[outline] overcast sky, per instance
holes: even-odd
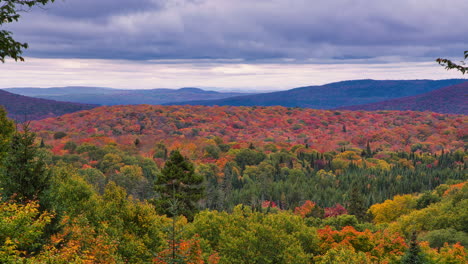
[[[6,25],[5,29],[12,31],[17,40],[30,43],[30,47],[24,54],[27,61],[23,63],[8,61],[0,67],[0,87],[41,87],[79,85],[124,88],[175,88],[189,86],[206,88],[276,90],[350,79],[428,79],[463,78],[458,72],[447,72],[433,61],[440,56],[461,61],[464,50],[468,50],[467,0],[231,0],[58,0],[44,9],[35,8],[22,16],[20,22]]]

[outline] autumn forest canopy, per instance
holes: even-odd
[[[342,263],[412,263],[407,259],[417,258],[426,263],[466,263],[468,242],[467,227],[466,116],[406,111],[333,111],[278,107],[227,107],[139,105],[102,107],[33,122],[17,128],[3,115],[1,179],[3,201],[0,207],[1,235],[0,259],[4,262],[24,261],[30,263],[82,263],[218,263]]]

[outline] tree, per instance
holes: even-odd
[[[410,243],[409,248],[406,253],[402,258],[401,263],[404,264],[412,264],[427,263],[423,254],[420,248],[416,239],[416,234],[417,233],[413,232]]]
[[[438,58],[436,61],[441,65],[445,67],[445,69],[449,70],[454,69],[458,70],[458,71],[462,72],[462,74],[468,73],[468,67],[465,67],[465,62],[461,60],[460,64],[457,64],[447,59]],[[466,51],[464,51],[464,60],[468,59],[468,50]]]
[[[39,204],[35,201],[30,202],[23,204],[18,204],[10,201],[8,202],[0,202],[0,263],[27,263],[19,260],[25,255],[27,255],[37,251],[42,245],[44,240],[43,237],[46,227],[51,221],[53,215],[47,212],[41,212],[39,209]]]
[[[14,122],[7,117],[7,114],[5,110],[1,105],[0,107],[0,163],[1,165],[1,160],[5,157],[11,140],[11,136],[12,136],[15,130]]]
[[[236,163],[240,166],[243,171],[247,165],[257,165],[261,163],[266,157],[265,153],[260,152],[250,149],[241,149],[236,155],[235,159]]]
[[[350,193],[349,200],[348,213],[351,215],[355,215],[358,219],[362,221],[366,218],[366,211],[367,209],[365,205],[364,198],[361,192],[357,186],[353,186],[353,187]]]
[[[38,149],[35,143],[36,135],[30,131],[27,125],[23,125],[23,132],[18,131],[13,134],[10,145],[8,149],[8,154],[3,161],[0,176],[0,185],[3,189],[1,193],[7,197],[15,196],[15,199],[22,201],[32,200],[38,198],[49,186],[50,173],[47,171],[45,163],[40,156]]]
[[[387,200],[382,203],[372,205],[369,210],[374,217],[374,222],[378,224],[379,223],[389,223],[395,220],[402,215],[408,214],[413,211],[416,207],[417,203],[416,198],[411,195],[397,195],[391,200]]]
[[[2,0],[0,3],[0,27],[5,23],[9,23],[14,22],[19,20],[20,16],[19,12],[24,10],[29,9],[36,5],[44,5],[50,2],[54,2],[56,0]],[[12,36],[12,32],[5,30],[0,30],[0,61],[4,63],[6,57],[10,57],[17,61],[24,61],[24,59],[21,55],[24,49],[28,48],[28,44],[26,43],[17,42]]]
[[[177,214],[186,216],[189,221],[193,220],[194,214],[198,211],[195,203],[204,197],[204,189],[202,185],[203,177],[195,173],[194,166],[186,158],[181,155],[179,151],[173,151],[170,156],[160,174],[158,174],[155,183],[155,189],[159,196],[155,201],[156,209],[159,213],[173,216],[171,205],[175,199],[178,205]]]

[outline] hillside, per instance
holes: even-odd
[[[213,91],[208,91],[197,88],[165,89],[147,89],[149,90],[138,89],[130,90],[93,87],[59,87],[55,88],[8,88],[3,90],[27,96],[53,100],[90,104],[107,105],[124,105],[147,104],[162,104],[170,102],[175,102],[191,100],[198,100],[219,99],[236,96],[245,95],[245,93],[219,92]]]
[[[0,105],[4,106],[8,113],[9,117],[21,122],[29,120],[36,120],[51,117],[59,116],[65,114],[94,108],[96,105],[63,102],[29,97],[15,94],[0,90]]]
[[[218,136],[223,142],[262,145],[273,143],[283,145],[307,144],[320,151],[332,151],[342,148],[343,146],[365,148],[368,141],[372,143],[372,147],[384,150],[409,150],[413,147],[436,151],[443,149],[456,149],[463,146],[462,133],[459,128],[467,119],[463,116],[415,112],[365,112],[335,111],[277,107],[225,107],[187,106],[161,106],[137,105],[135,106],[107,106],[32,123],[33,126],[45,140],[53,140],[52,133],[59,131],[72,135],[75,140],[80,140],[104,142],[114,141],[120,144],[128,145],[138,138],[141,142],[140,149],[149,151],[156,142],[164,141],[173,146],[188,144],[194,148],[190,155],[194,155],[197,151],[202,151],[206,141]]]
[[[451,79],[449,80],[363,80],[347,81],[332,83],[320,86],[311,86],[298,88],[285,91],[275,92],[253,95],[240,96],[224,99],[181,102],[171,104],[205,105],[209,106],[218,105],[243,106],[269,106],[304,107],[318,109],[331,109],[339,107],[378,102],[390,99],[421,94],[444,87],[467,81],[463,79]]]
[[[419,95],[395,99],[387,100],[382,102],[360,105],[350,106],[338,108],[344,110],[363,110],[367,111],[384,110],[401,110],[424,111],[430,111],[440,113],[461,114],[468,115],[468,82],[446,87],[433,91]]]

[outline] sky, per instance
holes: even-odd
[[[442,57],[460,61],[468,47],[468,28],[466,24],[467,0],[212,0],[57,0],[44,7],[23,12],[19,22],[6,24],[1,28],[12,31],[18,41],[29,43],[30,47],[24,54],[26,62],[8,61],[0,66],[0,88],[24,87],[92,86],[136,89],[198,87],[214,90],[282,90],[302,86],[323,84],[336,81],[355,79],[432,79],[467,78],[458,72],[445,70],[435,62],[435,58]]]

